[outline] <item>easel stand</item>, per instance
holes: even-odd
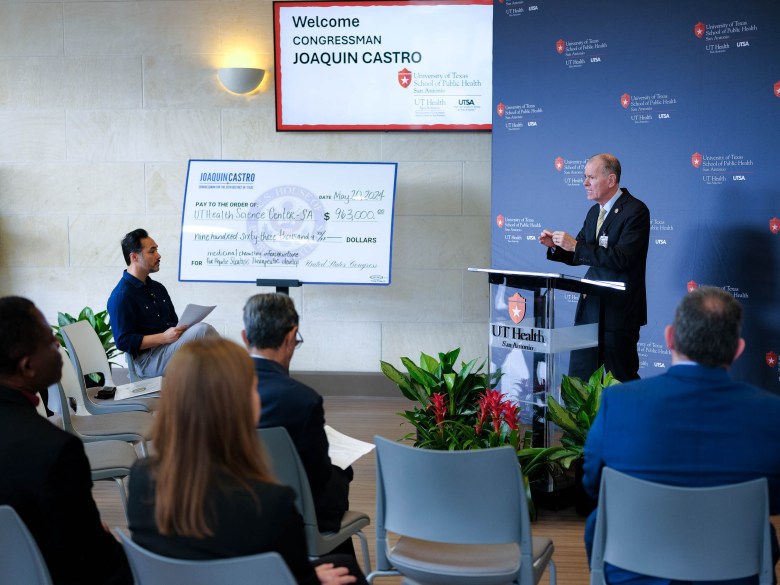
[[[303,283],[297,280],[277,279],[257,279],[255,284],[259,287],[261,286],[266,287],[271,286],[276,287],[276,292],[289,295],[289,291],[290,287],[301,287]]]

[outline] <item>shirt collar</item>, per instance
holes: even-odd
[[[126,270],[125,270],[123,274],[123,279],[127,284],[131,285],[136,288],[140,288],[146,285],[150,285],[153,281],[149,275],[145,284]]]
[[[622,194],[622,189],[619,189],[615,194],[602,208],[605,210],[605,217],[611,211],[615,204]]]

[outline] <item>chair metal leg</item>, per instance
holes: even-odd
[[[124,479],[126,477],[113,477],[114,481],[117,483],[120,495],[122,505],[126,518],[127,514],[127,492]]]
[[[367,540],[365,534],[361,531],[356,532],[356,536],[360,539],[360,544],[363,558],[364,568],[364,573],[367,574],[371,573],[371,565],[369,553]]]

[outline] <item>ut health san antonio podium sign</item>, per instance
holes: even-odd
[[[602,337],[600,324],[573,325],[568,315],[561,323],[556,323],[556,298],[569,302],[568,295],[590,294],[602,297],[608,294],[619,294],[625,288],[623,283],[596,281],[553,273],[526,272],[469,267],[470,271],[488,273],[490,285],[489,357],[491,372],[502,372],[499,388],[508,398],[521,406],[521,422],[532,425],[534,435],[533,446],[549,446],[555,442],[553,425],[546,422],[546,404],[549,393],[559,400],[561,376],[567,372],[570,351],[598,346]]]

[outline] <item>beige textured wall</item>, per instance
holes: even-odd
[[[398,358],[462,347],[462,358],[487,356],[487,284],[485,278],[465,271],[466,267],[489,265],[490,133],[276,133],[273,94],[272,3],[267,0],[179,0],[48,2],[0,0],[0,295],[17,294],[31,297],[53,323],[58,310],[76,312],[86,305],[102,309],[124,266],[118,241],[129,230],[144,226],[159,243],[164,262],[157,278],[166,285],[180,311],[189,302],[219,305],[209,320],[223,334],[239,340],[242,302],[259,289],[246,284],[177,283],[178,248],[185,173],[189,158],[366,161],[399,162],[391,286],[307,286],[291,292],[301,314],[305,342],[292,363],[295,370],[378,372],[380,359],[398,363]],[[268,69],[261,93],[244,98],[228,94],[217,84],[217,67],[244,64]],[[237,52],[248,54],[249,63],[228,63]]]

